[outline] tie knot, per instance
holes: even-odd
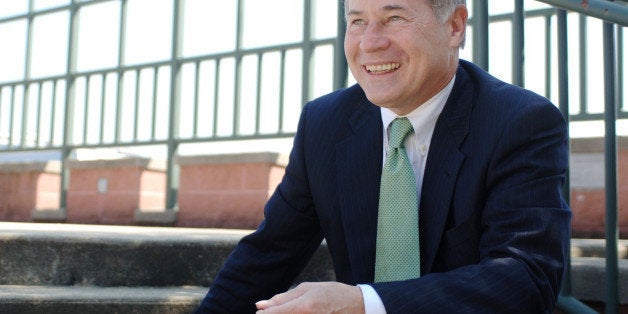
[[[413,129],[412,125],[407,117],[397,118],[393,120],[390,126],[389,147],[396,148],[403,147],[403,142],[408,134],[412,133]]]

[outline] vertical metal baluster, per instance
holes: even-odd
[[[16,87],[17,86],[13,85],[10,87],[11,91],[11,95],[9,105],[8,137],[8,147],[10,150],[13,146],[13,133],[15,114],[15,89]]]
[[[618,285],[618,254],[617,250],[618,238],[617,213],[618,206],[617,197],[617,146],[616,123],[616,76],[615,39],[614,24],[605,22],[603,26],[603,31],[605,91],[605,162],[606,220],[606,292],[607,298],[605,308],[605,313],[619,313]]]
[[[193,118],[192,116],[193,122],[193,137],[194,139],[198,138],[199,130],[198,116],[199,108],[199,100],[200,88],[199,84],[200,76],[200,62],[196,60],[194,70],[195,68],[194,93],[194,105]]]
[[[158,86],[159,67],[155,66],[153,69],[154,73],[152,88],[152,96],[153,94],[152,103],[152,108],[151,131],[150,135],[151,133],[150,139],[151,137],[151,141],[156,141],[156,131],[157,115],[158,91],[157,84]]]
[[[311,41],[311,10],[310,1],[303,0],[303,5],[304,9],[303,16],[303,43],[302,76],[302,87],[301,102],[303,106],[310,98],[311,71],[312,52],[314,47]],[[284,127],[280,124],[280,131]],[[284,65],[282,61],[282,68]],[[282,118],[280,115],[280,121]],[[283,125],[283,122],[279,123]]]
[[[218,129],[218,121],[219,107],[220,93],[219,89],[220,85],[219,83],[220,71],[222,59],[218,59],[215,61],[216,67],[215,65],[214,80],[214,98],[213,127],[212,136],[213,138],[217,137]]]
[[[83,115],[84,113],[83,120],[83,129],[82,140],[80,144],[83,145],[87,144],[88,141],[87,138],[89,126],[89,103],[90,93],[91,75],[89,75],[85,77],[84,95],[83,108]]]
[[[138,68],[135,72],[135,81],[134,85],[135,89],[134,106],[134,117],[133,134],[133,138],[132,143],[138,143],[139,135],[140,113],[140,99],[141,95],[140,82],[142,71]]]
[[[236,36],[236,50],[234,74],[235,79],[234,84],[233,123],[232,136],[235,137],[239,134],[240,130],[241,99],[242,85],[242,64],[243,56],[241,52],[242,47],[243,27],[244,5],[242,4],[242,0],[237,1],[237,13]]]
[[[545,97],[551,100],[552,96],[552,66],[553,62],[552,55],[552,32],[551,30],[552,16],[546,16],[545,19],[545,80]]]
[[[580,71],[579,82],[579,96],[580,100],[579,109],[579,115],[587,115],[588,91],[588,52],[587,17],[584,15],[579,15],[579,51],[580,55],[579,64]]]
[[[488,5],[488,1],[477,0],[473,2],[473,59],[475,64],[488,71],[489,69],[489,28]]]
[[[178,58],[181,54],[181,39],[179,36],[180,24],[182,20],[180,16],[183,3],[179,0],[173,0],[173,20],[172,41],[170,65],[171,69],[170,87],[169,118],[169,130],[167,142],[166,197],[166,211],[175,211],[177,206],[177,199],[179,175],[177,166],[174,159],[178,148],[179,125],[180,113],[179,108],[180,102],[181,80],[181,63]]]
[[[57,112],[57,103],[56,99],[57,95],[57,86],[58,80],[53,80],[52,84],[52,100],[51,107],[50,128],[50,146],[53,147],[55,146],[56,131],[57,117],[56,118]]]
[[[280,134],[284,133],[284,119],[285,97],[285,86],[286,74],[285,76],[286,68],[286,51],[282,49],[280,64],[280,81],[279,102],[279,106],[278,133]]]
[[[263,53],[257,53],[257,62],[256,89],[256,108],[255,129],[254,133],[256,136],[260,135],[261,121],[261,101],[262,87],[263,89],[262,83],[262,79],[263,63],[264,57]]]
[[[524,67],[525,61],[524,57],[525,49],[525,37],[524,33],[525,21],[525,15],[523,3],[523,0],[514,0],[514,11],[512,23],[512,47],[513,51],[512,72],[512,76],[513,84],[524,87]]]
[[[42,108],[42,96],[43,82],[39,82],[38,85],[37,101],[36,110],[36,115],[35,122],[36,120],[35,133],[35,148],[40,148],[41,146],[41,140],[40,136],[41,130],[43,123],[42,118],[43,120],[43,115],[41,114]]]
[[[337,35],[335,43],[334,56],[334,78],[333,83],[334,89],[339,89],[345,87],[347,83],[348,73],[348,64],[345,56],[344,47],[345,31],[346,25],[346,20],[344,14],[344,1],[338,1],[337,12]]]
[[[105,120],[106,96],[106,87],[107,77],[106,73],[102,73],[104,74],[101,74],[102,79],[101,83],[100,102],[101,105],[100,110],[100,125],[99,138],[99,142],[101,145],[104,144]]]

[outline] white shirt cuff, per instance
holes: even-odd
[[[365,314],[386,314],[386,310],[381,299],[375,290],[372,286],[360,284],[356,286],[358,286],[362,292],[365,311]]]

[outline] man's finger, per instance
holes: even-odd
[[[307,290],[301,289],[297,286],[296,288],[283,293],[278,294],[267,300],[262,300],[255,303],[258,310],[262,310],[267,309],[271,307],[281,305],[300,297]]]
[[[268,300],[262,300],[257,302],[256,301],[255,305],[258,310],[262,310],[266,309],[271,306],[271,302]]]

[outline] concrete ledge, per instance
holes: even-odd
[[[24,223],[0,222],[0,240],[6,241],[8,240],[25,239],[33,241],[48,240],[55,242],[92,242],[96,243],[129,242],[161,242],[170,243],[215,241],[221,243],[234,243],[244,236],[252,232],[252,230],[220,229],[185,228],[151,227],[117,226],[100,225],[68,224]]]
[[[605,244],[605,240],[601,239],[572,239],[571,244],[571,258],[584,257],[595,257],[604,258],[606,253]],[[628,240],[618,240],[618,259],[628,259]]]
[[[137,224],[142,225],[168,226],[174,226],[177,220],[178,214],[176,210],[165,210],[161,211],[149,210],[136,209],[134,216],[134,220]]]
[[[67,215],[65,208],[55,209],[44,209],[34,208],[31,212],[31,217],[33,221],[38,222],[62,222],[66,221]]]
[[[207,287],[195,287],[191,286],[158,288],[146,287],[137,288],[127,287],[118,287],[112,288],[75,286],[65,287],[17,286],[0,286],[0,313],[7,313],[153,313],[190,313],[196,308],[207,291]]]
[[[1,163],[0,172],[1,173],[30,172],[43,172],[50,173],[59,174],[61,170],[61,162],[57,160],[53,160],[51,161],[43,161],[21,162],[5,162]]]
[[[157,171],[166,171],[166,161],[140,157],[136,157],[134,158],[121,158],[117,159],[95,160],[68,160],[67,163],[68,168],[73,169],[83,169],[106,168],[116,168],[135,167]]]
[[[288,155],[275,152],[256,152],[254,153],[222,154],[210,155],[201,155],[179,156],[175,156],[175,163],[182,165],[223,164],[252,163],[270,163],[285,167],[288,162]]]

